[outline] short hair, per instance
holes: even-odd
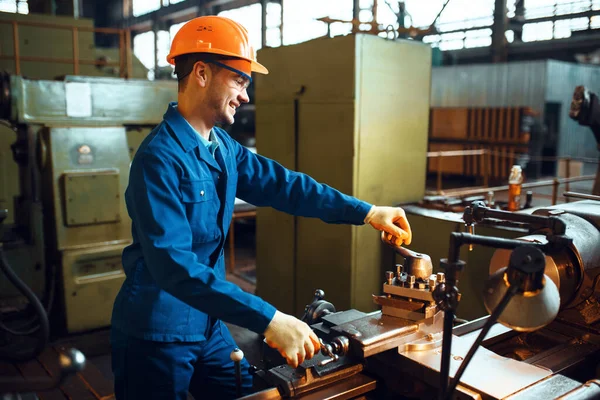
[[[211,63],[211,61],[222,61],[230,59],[234,59],[236,58],[208,53],[191,53],[189,54],[185,54],[175,57],[175,69],[174,71],[178,81],[178,91],[181,92],[185,89],[188,75],[192,72],[195,64],[200,61],[208,63],[212,68],[219,67],[216,65]]]

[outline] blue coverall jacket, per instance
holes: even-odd
[[[274,307],[258,297],[243,291],[225,279],[224,253],[223,248],[231,219],[236,196],[256,206],[269,206],[294,215],[319,218],[330,223],[362,224],[371,205],[318,182],[306,175],[288,170],[276,162],[251,152],[236,142],[224,130],[213,128],[220,144],[213,157],[201,142],[197,133],[178,112],[176,103],[170,103],[162,122],[145,139],[139,148],[131,165],[129,185],[125,194],[128,211],[132,220],[133,243],[124,250],[122,258],[126,279],[115,301],[112,320],[113,328],[137,338],[163,342],[186,341],[202,341],[210,328],[209,317],[226,321],[262,334],[276,312]]]

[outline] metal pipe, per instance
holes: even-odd
[[[463,189],[451,191],[451,190],[446,192],[446,196],[455,196],[457,197],[484,194],[490,191],[494,192],[505,191],[509,190],[506,184],[505,186],[500,186],[488,188]],[[567,178],[557,178],[559,179],[525,183],[521,184],[522,189],[526,189],[543,187],[553,185],[555,180],[561,183],[567,182]],[[595,179],[595,175],[585,175],[587,176],[573,177],[568,180],[570,182],[575,182],[586,181]]]
[[[566,178],[570,178],[570,167],[571,161],[570,157],[567,157],[566,160]],[[565,184],[565,188],[567,192],[570,191],[570,188],[568,180]],[[567,201],[568,203],[568,198]]]
[[[23,26],[27,26],[49,28],[56,29],[69,30],[73,29],[71,25],[62,25],[47,23],[24,21],[4,21],[0,20],[0,24],[10,24]],[[118,34],[121,30],[117,28],[89,27],[76,27],[81,31],[94,32],[99,33]]]
[[[575,198],[591,200],[600,201],[600,196],[593,195],[581,193],[571,192],[564,192],[562,197],[571,198]]]
[[[267,39],[267,8],[268,0],[261,0],[261,48],[265,48],[266,47]]]
[[[78,36],[78,32],[77,27],[74,26],[72,29],[72,34],[73,56],[73,67],[74,75],[79,75],[79,51]]]
[[[437,190],[438,194],[441,194],[442,192],[442,163],[443,157],[438,157],[437,160],[438,164],[437,165]]]
[[[511,285],[499,303],[494,310],[484,326],[459,367],[446,393],[446,399],[452,399],[452,395],[458,384],[464,372],[491,328],[496,322],[510,301],[519,290],[519,286],[515,285]]]
[[[131,77],[132,79],[132,67],[131,38],[131,31],[126,29],[125,34],[125,38],[126,70],[126,77],[130,79]]]
[[[443,151],[427,152],[427,157],[448,157],[457,156],[478,155],[482,155],[490,152],[484,149],[482,150],[463,150],[447,151]]]
[[[14,51],[15,67],[15,71],[16,75],[21,75],[20,64],[19,39],[17,21],[12,21],[13,31],[13,47]]]
[[[67,58],[58,58],[46,57],[26,56],[22,56],[18,58],[22,61],[43,62],[52,62],[64,64],[73,64],[75,59]],[[99,61],[95,60],[78,60],[78,64],[91,65],[97,65]],[[118,66],[121,64],[118,62],[106,62],[105,65],[110,66]],[[14,56],[0,55],[0,59],[14,59]]]
[[[125,75],[125,35],[124,30],[121,30],[119,34],[119,76],[122,77]]]
[[[561,235],[565,233],[566,227],[564,223],[559,219],[555,217],[551,217],[529,214],[515,213],[508,211],[493,209],[485,206],[483,202],[477,201],[472,203],[472,207],[466,208],[463,218],[469,225],[473,221],[480,222],[486,219],[497,219],[540,226],[549,228],[556,235]]]
[[[487,160],[486,156],[487,152],[480,156],[480,160],[483,172],[482,174],[483,176],[483,185],[484,187],[488,187],[488,179],[487,164]]]
[[[284,2],[283,0],[281,1],[280,12],[280,46],[283,46],[284,44],[284,40],[283,42],[284,37],[284,33],[283,35],[284,29]]]

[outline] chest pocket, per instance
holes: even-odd
[[[212,179],[206,179],[202,180],[182,180],[180,184],[181,199],[186,209],[186,215],[192,231],[192,238],[193,242],[198,243],[210,242],[219,238],[219,233],[217,217],[220,205],[220,201],[217,195]]]

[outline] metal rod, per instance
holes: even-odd
[[[18,58],[22,61],[43,62],[52,62],[64,64],[73,64],[74,60],[70,58],[58,58],[48,57],[26,56],[22,56]],[[78,64],[93,65],[97,65],[99,61],[95,60],[78,60]],[[119,62],[107,62],[103,65],[112,66],[119,66]],[[0,59],[9,59],[11,60],[15,58],[14,56],[0,55]]]
[[[568,156],[568,158],[566,158],[566,178],[570,178],[570,172],[571,174],[570,168],[571,160]],[[566,182],[565,184],[565,188],[567,192],[570,191],[570,187],[569,182]],[[567,201],[568,203],[568,198]]]
[[[487,156],[488,152],[485,152],[485,153],[481,155],[481,167],[483,170],[483,187],[488,187],[488,183],[489,183],[488,179],[488,175]]]
[[[67,30],[71,30],[73,26],[69,25],[62,25],[46,23],[25,21],[4,21],[0,20],[0,24],[15,24],[23,26],[29,26],[47,28]],[[117,34],[121,31],[117,28],[106,28],[98,27],[100,28],[92,27],[76,27],[81,31],[102,33]]]
[[[553,181],[552,186],[553,184],[552,195],[552,205],[556,205],[557,201],[558,192],[558,188],[560,183],[558,179],[556,177]]]
[[[457,156],[478,155],[482,155],[488,153],[490,153],[486,150],[456,150],[454,151],[443,151],[427,152],[427,157],[450,157]]]
[[[530,245],[536,247],[542,248],[546,245],[539,243],[532,243],[521,240],[513,239],[508,239],[496,237],[490,237],[478,235],[474,235],[462,232],[451,232],[449,254],[448,262],[452,262],[451,259],[458,260],[458,255],[460,248],[463,244],[471,244],[502,249],[513,249],[525,245]]]
[[[14,51],[15,67],[15,71],[16,75],[20,75],[21,74],[20,63],[20,54],[19,43],[18,26],[16,21],[12,21],[13,33],[13,47]]]
[[[599,196],[588,194],[573,192],[565,192],[564,191],[563,196],[567,198],[577,198],[591,200],[600,201],[600,196]]]
[[[437,165],[437,190],[438,194],[442,193],[442,162],[443,158],[442,157],[438,157],[437,160],[438,164]]]
[[[125,38],[126,70],[126,77],[130,79],[132,78],[132,64],[131,43],[131,31],[126,29],[125,34]]]
[[[474,202],[472,208],[472,213],[474,221],[481,221],[485,219],[490,219],[490,218],[508,221],[546,226],[550,228],[554,222],[554,220],[546,216],[544,216],[529,214],[515,213],[508,211],[493,209],[485,206],[480,202]]]
[[[265,48],[267,44],[267,10],[268,0],[261,0],[261,48]]]
[[[284,1],[281,1],[280,8],[280,46],[283,46],[284,44]]]
[[[444,4],[436,16],[431,24],[431,26],[434,26],[443,12],[447,6],[449,4],[450,0],[446,0]]]
[[[122,77],[125,75],[125,35],[124,30],[121,30],[119,34],[119,76]]]
[[[458,384],[464,372],[487,335],[492,326],[495,324],[499,317],[518,290],[518,285],[511,285],[486,322],[477,338],[465,357],[452,380],[445,397],[447,400],[452,399],[452,395]]]
[[[509,190],[506,184],[505,186],[501,186],[486,188],[462,189],[454,191],[450,190],[446,192],[446,196],[469,196],[473,195],[484,194],[490,191],[496,192],[505,191]],[[554,180],[545,180],[547,181],[531,182],[522,184],[522,189],[535,188],[550,186],[554,184]],[[586,181],[595,179],[595,175],[585,175],[587,176],[574,177],[569,179],[569,182],[575,182]],[[566,178],[555,179],[560,183],[564,183],[566,180]]]
[[[73,56],[73,69],[74,75],[79,75],[79,53],[78,32],[77,27],[74,26],[72,29],[72,34]]]
[[[444,311],[443,333],[442,344],[442,350],[440,372],[440,394],[439,398],[443,400],[448,388],[449,380],[450,361],[452,342],[452,335],[454,315],[454,311],[450,309]],[[448,281],[446,284],[450,284]]]

